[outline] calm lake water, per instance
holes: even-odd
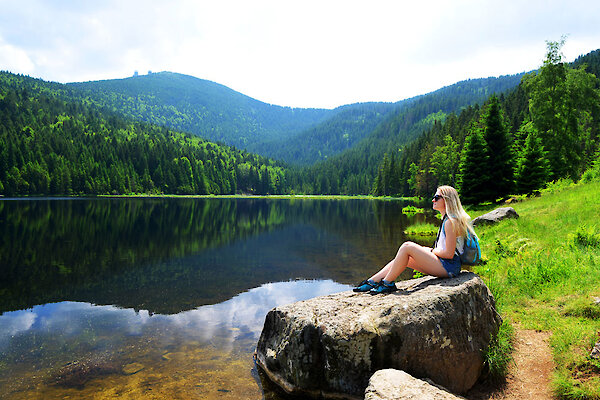
[[[400,211],[407,203],[396,201],[364,200],[266,199],[46,199],[16,200],[4,199],[0,203],[0,399],[127,398],[272,399],[278,396],[263,386],[252,358],[267,312],[274,307],[317,296],[344,291],[382,266],[394,256],[400,243],[408,239],[403,232],[410,225],[424,221],[440,224],[432,212],[408,216]],[[431,236],[421,243],[431,245]]]

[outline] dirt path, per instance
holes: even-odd
[[[517,328],[515,333],[516,337],[513,355],[514,361],[510,368],[506,383],[501,388],[492,388],[483,386],[475,387],[466,397],[470,400],[511,400],[515,399],[548,400],[553,399],[550,384],[551,375],[554,368],[549,342],[550,334],[546,332],[540,332],[533,330],[522,330]]]

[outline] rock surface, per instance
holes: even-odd
[[[370,379],[368,387],[365,392],[365,400],[407,400],[411,399],[418,400],[456,400],[465,398],[452,394],[443,388],[424,380],[417,379],[403,371],[392,369],[378,370]]]
[[[289,393],[311,396],[362,398],[370,377],[380,369],[393,368],[405,371],[418,378],[428,378],[456,393],[463,393],[473,386],[480,374],[483,366],[483,353],[487,349],[491,337],[497,333],[501,320],[495,309],[494,299],[482,280],[475,274],[463,271],[457,278],[449,279],[428,277],[397,283],[400,290],[392,294],[372,296],[365,293],[344,292],[312,299],[272,309],[267,315],[256,353],[257,363],[271,380]]]
[[[594,359],[600,359],[600,341],[595,344],[595,345],[592,349],[591,354],[590,352],[590,357]]]
[[[488,224],[493,224],[498,222],[504,219],[511,218],[519,218],[519,216],[515,210],[511,207],[503,207],[494,210],[490,212],[476,218],[472,222],[474,226]]]

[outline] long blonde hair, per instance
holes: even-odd
[[[475,234],[474,230],[471,223],[471,219],[462,206],[461,202],[456,189],[450,186],[441,186],[437,188],[445,200],[446,212],[447,215],[457,223],[453,224],[457,237],[462,236],[466,236],[467,230],[472,234]]]

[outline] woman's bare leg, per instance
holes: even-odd
[[[400,248],[395,258],[391,261],[380,271],[371,278],[376,281],[383,279],[389,282],[393,281],[408,267],[429,275],[440,277],[448,277],[447,272],[443,267],[438,257],[433,254],[430,249],[412,242],[404,242]],[[378,280],[373,278],[379,278]]]
[[[371,281],[378,282],[385,278],[391,268],[391,266],[394,260],[389,261],[384,267],[370,278],[369,278]]]

